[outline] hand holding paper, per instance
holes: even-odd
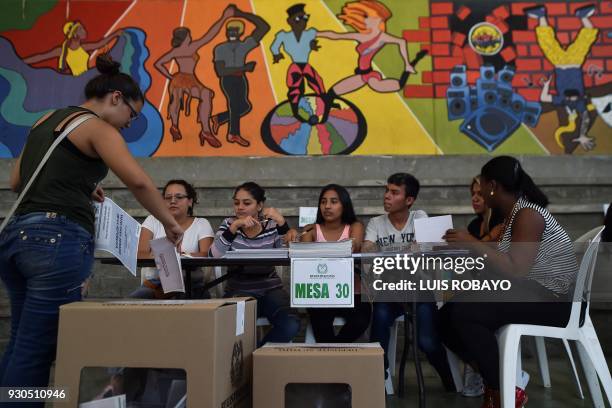
[[[154,255],[156,266],[159,271],[159,275],[164,293],[175,292],[185,292],[185,288],[182,274],[180,258],[175,246],[167,238],[163,237],[164,238],[155,239],[150,241],[151,249]]]
[[[139,223],[109,198],[105,198],[102,202],[98,202],[94,203],[95,213],[95,230],[96,228],[95,246],[96,250],[102,250],[110,253],[119,259],[126,268],[136,277],[137,253],[138,242],[141,228]]]

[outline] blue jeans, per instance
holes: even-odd
[[[283,288],[278,288],[265,292],[264,295],[245,292],[227,292],[224,297],[237,297],[248,296],[256,298],[257,302],[257,317],[266,317],[272,326],[271,330],[268,332],[260,342],[258,346],[263,346],[266,342],[279,343],[287,343],[292,341],[299,331],[301,325],[299,317],[291,310],[289,294]]]
[[[452,387],[452,377],[448,363],[445,349],[442,343],[440,335],[437,328],[438,311],[435,303],[429,302],[418,303],[416,315],[418,330],[418,344],[421,351],[426,354],[428,360],[438,372],[445,387]],[[384,359],[385,375],[386,371],[389,366],[388,355],[388,350],[390,339],[390,330],[396,318],[404,313],[405,309],[403,303],[394,303],[376,302],[374,304],[371,331],[371,341],[380,343],[384,351]]]
[[[82,283],[90,276],[93,264],[94,238],[84,228],[61,215],[37,212],[13,217],[0,236],[0,277],[7,288],[11,305],[11,328],[10,339],[0,365],[0,385],[4,387],[13,386],[44,387],[48,385],[50,367],[55,358],[59,315],[59,309],[61,305],[81,300]],[[22,404],[18,407],[42,407],[44,403]]]
[[[388,354],[388,350],[390,339],[390,330],[393,325],[395,320],[405,312],[404,304],[392,302],[375,302],[373,305],[373,310],[370,336],[372,342],[379,342],[384,352],[384,360],[385,376],[387,375],[386,372],[389,366]]]

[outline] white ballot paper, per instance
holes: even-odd
[[[164,293],[177,292],[185,292],[185,288],[182,273],[180,257],[174,245],[165,237],[156,239],[150,241],[150,245],[152,250]]]
[[[313,224],[316,222],[316,218],[318,207],[299,207],[299,218],[298,225],[300,228],[305,226],[309,224]]]
[[[415,239],[418,243],[436,243],[445,242],[443,238],[447,230],[453,228],[452,215],[441,216],[414,219]]]
[[[95,216],[95,228],[96,232],[95,243],[95,249],[105,251],[110,253],[114,256],[136,277],[137,251],[141,225],[114,202],[109,198],[105,198],[102,203],[98,202],[94,202]]]

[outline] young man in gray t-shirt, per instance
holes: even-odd
[[[369,252],[388,251],[404,251],[409,248],[415,237],[414,220],[429,216],[422,210],[411,210],[420,190],[420,184],[415,177],[407,173],[395,173],[388,178],[384,196],[384,206],[385,214],[372,218],[367,225],[365,239],[361,249]],[[435,303],[419,303],[417,310],[418,338],[419,348],[426,354],[429,361],[439,373],[446,389],[454,390],[454,385],[448,364],[445,350],[436,329],[435,324],[437,309]],[[384,350],[385,379],[388,375],[389,362],[387,356],[390,337],[390,329],[396,318],[405,313],[405,304],[398,302],[374,302],[371,329],[371,341],[380,343]]]

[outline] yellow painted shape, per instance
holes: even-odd
[[[366,86],[359,90],[343,96],[358,107],[366,118],[368,129],[367,135],[363,143],[353,154],[371,155],[384,154],[441,154],[439,149],[398,93],[377,93]],[[290,57],[281,49],[286,58],[274,65],[270,47],[278,30],[289,31],[286,10],[289,6],[295,4],[295,0],[252,0],[256,12],[272,26],[270,32],[262,41],[265,49],[272,85],[278,101],[286,99],[286,71],[291,62]],[[322,77],[327,90],[340,80],[354,74],[358,56],[355,50],[357,43],[352,41],[335,41],[324,39],[317,39],[321,50],[311,52],[309,62]],[[321,0],[304,0],[306,13],[311,15],[307,27],[314,27],[321,31],[325,30],[346,31],[344,27]],[[398,74],[403,67],[398,67]],[[307,85],[306,92],[311,92]]]
[[[311,136],[308,141],[307,150],[306,150],[309,155],[322,155],[323,153],[321,145],[319,138],[318,131],[316,127],[313,127],[311,132]]]

